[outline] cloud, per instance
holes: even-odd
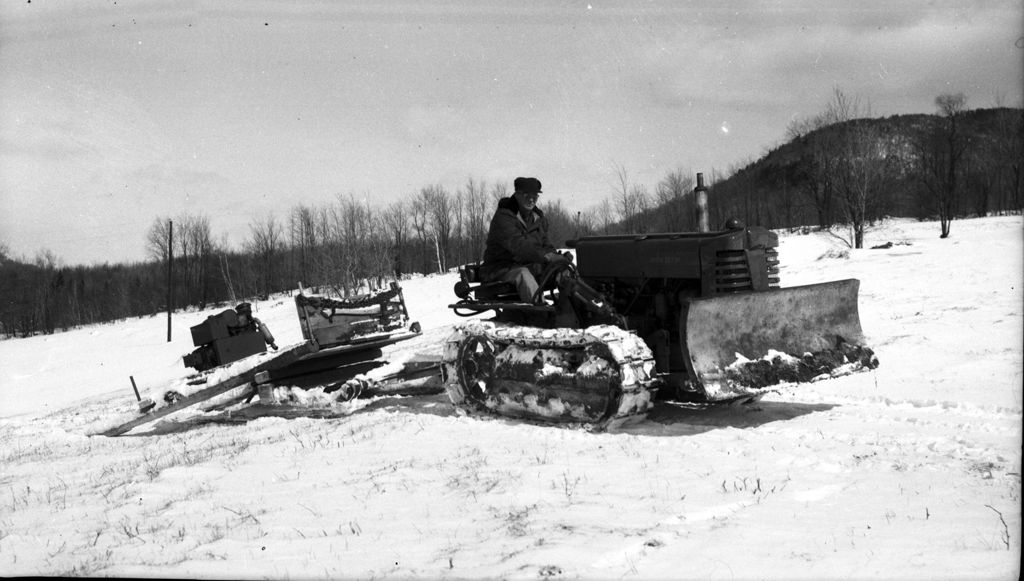
[[[790,6],[767,18],[763,26],[745,28],[723,27],[692,34],[682,33],[666,41],[666,47],[650,47],[648,57],[654,66],[639,73],[652,101],[661,107],[684,109],[712,104],[727,109],[791,111],[822,106],[833,86],[841,86],[887,108],[901,107],[900,112],[929,104],[940,79],[975,79],[975,91],[1015,90],[1020,84],[1019,52],[1011,48],[1017,29],[1004,10],[979,10],[966,18],[956,9],[937,10],[917,4],[888,9],[816,10]],[[784,26],[780,21],[783,14],[793,16],[793,25]]]
[[[877,114],[930,110],[937,91],[964,90],[973,106],[983,106],[985,94],[1006,86],[1010,103],[1020,101],[1019,4],[1006,1],[968,6],[951,0],[867,0],[855,3],[808,0],[675,0],[506,2],[466,0],[343,3],[258,0],[182,5],[169,1],[107,3],[87,9],[73,3],[4,3],[0,12],[0,185],[27,200],[72,205],[97,221],[143,199],[147,215],[196,207],[243,224],[252,210],[286,212],[292,203],[317,203],[337,193],[370,192],[385,203],[437,182],[456,187],[471,175],[497,181],[532,172],[552,186],[550,200],[563,191],[584,197],[605,195],[616,163],[628,168],[636,180],[652,184],[680,164],[704,171],[750,157],[781,138],[791,117],[819,112],[837,85],[871,103]],[[15,207],[21,217],[34,209],[27,203]]]
[[[157,192],[173,192],[196,191],[214,193],[233,186],[233,182],[218,172],[197,170],[177,165],[155,163],[133,169],[126,173],[126,180],[131,183],[140,185],[144,184]]]

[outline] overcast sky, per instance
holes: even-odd
[[[200,212],[209,216],[215,233],[240,246],[252,220],[273,212],[283,219],[295,204],[326,204],[340,194],[367,197],[379,208],[435,183],[454,191],[470,177],[507,183],[520,174],[537,176],[545,186],[541,205],[558,198],[571,210],[587,210],[612,193],[621,166],[633,181],[652,187],[671,170],[721,172],[755,158],[782,141],[789,121],[822,111],[835,86],[867,103],[875,116],[933,112],[937,94],[963,91],[969,107],[1021,106],[1024,64],[1020,0],[980,2],[924,1],[607,1],[487,2],[471,0],[420,2],[149,1],[5,0],[0,5],[0,240],[14,255],[30,259],[45,247],[69,265],[144,259],[144,234],[156,217]]]

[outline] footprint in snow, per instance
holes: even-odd
[[[540,568],[538,572],[539,576],[543,578],[556,576],[562,574],[563,570],[559,567],[551,565],[547,565]]]

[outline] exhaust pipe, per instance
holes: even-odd
[[[696,214],[697,228],[698,232],[703,233],[710,232],[708,212],[707,194],[707,190],[704,184],[703,177],[703,173],[697,173],[697,185],[694,191],[696,203]]]

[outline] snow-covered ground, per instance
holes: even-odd
[[[639,579],[1018,578],[1021,547],[1022,339],[1024,222],[1019,216],[955,221],[950,239],[939,240],[937,224],[894,219],[869,232],[869,245],[893,242],[891,249],[846,251],[828,235],[782,235],[783,286],[853,277],[861,279],[861,323],[882,364],[876,371],[781,390],[752,407],[695,409],[660,402],[644,423],[611,433],[591,433],[504,420],[468,418],[455,413],[444,395],[352,401],[349,415],[331,420],[263,418],[244,425],[206,425],[152,435],[147,426],[118,439],[86,434],[135,410],[129,375],[146,394],[187,374],[180,357],[192,348],[188,329],[213,311],[175,314],[173,342],[166,342],[166,317],[134,319],[48,336],[0,342],[0,575],[53,575],[275,578],[635,578]],[[449,310],[453,274],[403,281],[409,311],[423,325],[424,335],[384,351],[395,362],[419,353],[436,354],[457,318]],[[284,296],[255,306],[282,346],[301,340],[293,302]]]

